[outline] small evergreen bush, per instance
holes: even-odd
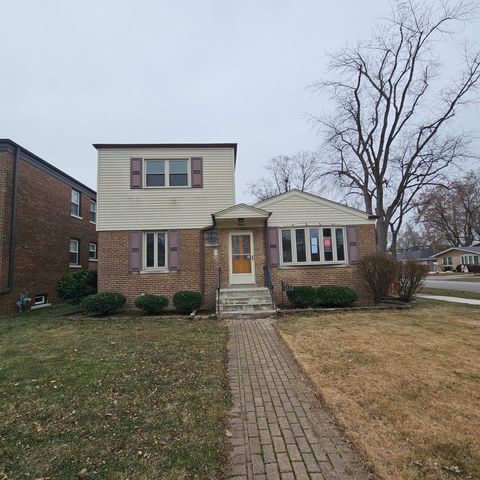
[[[73,273],[69,273],[62,276],[57,280],[56,285],[57,296],[64,301],[71,304],[76,304],[80,303],[82,299],[97,292],[97,270],[83,270]]]
[[[416,291],[423,286],[423,282],[428,272],[428,267],[413,261],[408,261],[400,265],[399,269],[398,288],[397,292],[401,300],[405,302],[410,302],[412,299]]]
[[[164,296],[152,295],[147,294],[145,295],[140,295],[134,302],[136,307],[140,309],[149,314],[156,314],[161,312],[168,304],[168,298]]]
[[[292,305],[296,308],[305,308],[315,306],[317,302],[317,297],[315,288],[310,286],[296,286],[292,289],[287,291],[287,295],[288,299]]]
[[[358,294],[352,289],[346,286],[330,285],[327,285],[316,288],[317,298],[317,305],[322,307],[331,308],[343,308],[352,306],[358,299]]]
[[[102,292],[86,297],[81,301],[80,305],[83,310],[88,313],[95,313],[101,315],[113,314],[126,304],[126,299],[123,295],[113,292]]]
[[[191,291],[179,291],[174,294],[173,299],[173,304],[176,311],[180,313],[189,314],[196,310],[200,308],[203,302],[203,298],[199,292]]]

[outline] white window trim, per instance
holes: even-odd
[[[33,300],[34,306],[43,305],[47,303],[47,296],[46,294],[43,294],[39,295],[35,295]],[[42,297],[43,300],[39,302],[35,300],[37,299],[35,298],[40,298],[38,297]]]
[[[143,188],[148,189],[182,189],[191,188],[191,158],[170,158],[157,158],[143,158],[143,167],[142,171],[143,179]],[[165,186],[147,186],[147,170],[146,163],[151,160],[160,160],[164,161]],[[187,161],[187,185],[183,186],[169,186],[169,169],[170,161],[175,161],[180,160]]]
[[[79,190],[72,189],[71,194],[70,213],[71,216],[78,219],[84,219],[79,215],[81,212],[80,206],[81,204],[81,192],[77,191]],[[75,214],[71,212],[72,204],[73,204],[77,205],[78,209],[78,214]],[[78,203],[76,203],[72,200],[75,192],[78,196]]]
[[[168,272],[168,232],[161,230],[156,231],[147,231],[143,232],[142,247],[142,272],[147,273],[163,273]],[[160,232],[165,235],[165,267],[156,267],[158,266],[150,267],[146,267],[147,255],[147,234],[151,234],[155,234],[154,249],[154,265],[157,265],[158,255],[158,241],[157,237]]]
[[[343,265],[348,264],[348,245],[346,233],[346,228],[343,226],[311,225],[307,226],[278,227],[279,247],[279,255],[280,265],[284,267],[288,267],[292,266],[296,267],[326,265]],[[307,261],[303,262],[296,261],[297,257],[296,235],[295,231],[301,229],[305,230],[306,255]],[[333,261],[325,260],[323,244],[323,228],[328,228],[332,229],[332,243]],[[290,230],[291,234],[292,256],[292,262],[283,262],[283,254],[282,231]],[[313,229],[318,229],[318,237],[320,256],[320,261],[310,261],[311,253],[310,230]],[[344,250],[345,260],[337,260],[337,244],[336,240],[335,229],[342,229],[344,241]]]
[[[94,200],[90,199],[89,208],[89,219],[90,223],[96,225],[97,215],[97,202]],[[91,216],[92,208],[91,210],[92,202],[95,206],[95,211],[94,209],[95,217],[95,221],[93,221],[91,220]]]
[[[80,254],[79,250],[80,250],[79,246],[80,248],[79,240],[77,239],[70,239],[69,242],[69,257],[70,255],[70,254],[75,253],[77,254],[77,263],[69,263],[69,266],[72,268],[81,268],[81,265],[78,263],[80,258],[79,256]],[[76,252],[72,251],[71,248],[71,243],[72,241],[76,242],[77,248]]]
[[[89,242],[89,261],[92,262],[97,262],[98,260],[98,244],[94,242]],[[90,256],[91,250],[92,252],[91,247],[93,244],[95,247],[95,258],[91,258]]]

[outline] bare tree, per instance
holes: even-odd
[[[422,193],[417,204],[417,214],[416,219],[424,228],[426,236],[432,241],[450,247],[471,245],[476,239],[480,239],[480,175],[474,172],[469,172],[461,179],[450,183],[445,187],[439,186],[431,187]]]
[[[398,238],[398,251],[403,251],[421,249],[425,249],[430,246],[429,244],[429,240],[412,222],[408,222],[402,230]]]
[[[321,163],[316,152],[303,151],[291,156],[280,155],[269,160],[264,167],[267,172],[267,175],[254,182],[249,183],[249,189],[251,194],[260,201],[290,190],[296,188],[302,191],[308,191],[312,193],[319,193],[322,189]]]
[[[439,80],[442,66],[437,54],[439,41],[455,34],[455,25],[471,18],[474,5],[468,1],[450,2],[424,2],[409,0],[396,3],[389,18],[378,24],[370,40],[330,56],[329,67],[332,79],[320,81],[312,87],[316,93],[327,93],[333,103],[333,114],[313,117],[323,135],[331,153],[326,169],[328,175],[334,175],[341,187],[362,197],[367,212],[378,216],[377,227],[377,249],[386,252],[389,229],[392,241],[391,249],[395,255],[397,237],[405,218],[415,207],[415,198],[426,187],[444,182],[444,174],[450,166],[469,157],[469,139],[467,134],[453,132],[449,127],[459,108],[474,101],[480,78],[480,52],[465,49],[462,71],[442,90],[439,85],[446,79]]]

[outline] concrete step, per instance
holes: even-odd
[[[240,312],[236,311],[232,312],[226,312],[221,314],[221,317],[227,319],[232,319],[237,318],[235,319],[248,318],[262,318],[269,317],[277,314],[276,313],[276,312],[272,310],[268,311],[250,312]]]
[[[271,303],[271,299],[270,294],[266,296],[244,297],[220,297],[220,304],[224,305],[239,304],[259,304],[267,302],[267,303]]]
[[[240,305],[236,304],[228,305],[220,305],[220,312],[240,312],[238,311],[244,312],[248,312],[265,311],[272,310],[272,306],[271,302],[267,303],[250,305]]]
[[[219,315],[223,317],[226,316],[230,317],[239,316],[258,315],[256,314],[268,315],[276,313],[272,307],[270,292],[267,287],[245,286],[234,286],[221,289],[219,293]]]

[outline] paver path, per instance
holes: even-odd
[[[302,379],[302,374],[275,330],[273,319],[231,319],[229,323],[229,354],[228,371],[233,397],[233,407],[230,413],[230,425],[232,449],[229,478],[237,480],[266,479],[296,480],[365,479],[370,478],[363,471],[349,444],[344,440],[327,413],[319,405],[312,391]]]

